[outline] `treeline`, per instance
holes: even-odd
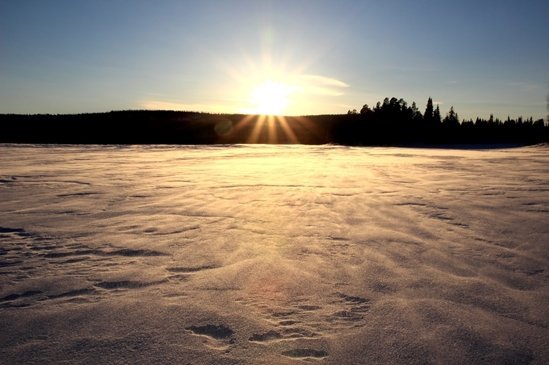
[[[432,99],[428,99],[425,110],[422,114],[414,101],[410,106],[405,100],[393,97],[384,99],[382,103],[378,102],[374,108],[364,105],[360,111],[354,110],[348,110],[349,121],[336,127],[334,138],[340,143],[364,145],[425,144],[531,144],[549,142],[549,126],[545,126],[543,118],[535,121],[531,117],[527,119],[520,117],[516,119],[508,118],[504,121],[494,118],[492,114],[488,120],[479,118],[475,120],[460,120],[457,113],[452,106],[443,118],[439,106],[434,107]]]
[[[541,119],[537,120],[517,118],[503,121],[492,118],[461,121],[452,107],[443,117],[438,106],[434,107],[430,97],[423,114],[413,102],[410,106],[406,101],[392,97],[378,103],[372,108],[365,104],[360,111],[352,110],[346,114],[293,117],[271,117],[235,114],[218,114],[171,111],[117,111],[102,113],[63,115],[32,115],[0,114],[0,143],[114,144],[195,144],[280,143],[367,145],[508,144],[522,145],[549,142],[549,126]]]
[[[322,122],[323,117],[286,117],[283,124],[279,121],[260,116],[236,114],[218,114],[178,111],[157,111],[137,110],[135,111],[116,111],[101,113],[62,115],[39,114],[33,115],[0,114],[0,143],[36,143],[59,144],[225,144],[248,143],[288,143],[321,144],[332,142],[330,136],[331,124]]]

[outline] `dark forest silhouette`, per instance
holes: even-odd
[[[379,101],[372,110],[365,104],[360,111],[352,110],[348,111],[348,115],[356,119],[351,123],[341,125],[337,139],[344,143],[373,145],[382,144],[491,144],[495,143],[508,144],[528,144],[544,142],[548,141],[549,126],[545,126],[543,118],[535,121],[531,117],[527,119],[520,117],[513,119],[509,117],[504,121],[490,115],[488,120],[479,118],[460,121],[457,113],[452,106],[445,117],[441,117],[439,105],[434,108],[432,98],[428,99],[423,115],[414,102],[409,106],[405,100],[394,98],[384,98],[383,104]]]
[[[117,111],[102,113],[63,115],[40,114],[34,115],[0,114],[0,143],[141,144],[291,143],[316,144],[333,143],[347,145],[396,145],[505,144],[522,145],[549,142],[549,125],[545,124],[543,119],[536,120],[523,118],[500,120],[492,116],[488,119],[461,120],[452,106],[443,118],[439,106],[435,106],[429,97],[424,113],[420,111],[415,102],[410,105],[404,100],[393,97],[377,103],[375,107],[363,106],[360,111],[350,110],[347,114],[292,117],[271,117],[236,114],[220,114],[174,111]]]

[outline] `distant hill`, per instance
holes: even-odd
[[[7,143],[114,144],[187,144],[252,143],[288,143],[321,144],[333,142],[331,136],[333,128],[346,115],[334,116],[292,117],[279,118],[250,115],[228,114],[216,114],[174,111],[112,111],[114,112],[65,115],[28,115],[0,114],[0,142]]]

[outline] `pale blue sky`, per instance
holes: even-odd
[[[439,103],[444,115],[452,104],[461,117],[487,117],[491,113],[502,118],[521,115],[541,118],[546,115],[546,96],[549,92],[549,2],[536,0],[522,1],[427,1],[338,1],[304,0],[146,1],[132,0],[58,1],[0,0],[0,113],[65,113],[154,108],[226,112],[242,112],[251,108],[253,89],[267,79],[288,85],[287,114],[341,113],[393,96],[416,102],[422,111],[429,96]]]

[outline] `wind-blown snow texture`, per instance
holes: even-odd
[[[306,361],[330,364],[411,363],[477,364],[486,363],[549,363],[549,146],[493,150],[459,150],[343,147],[331,146],[212,146],[208,147],[28,146],[0,145],[0,363],[64,363],[291,364]]]

